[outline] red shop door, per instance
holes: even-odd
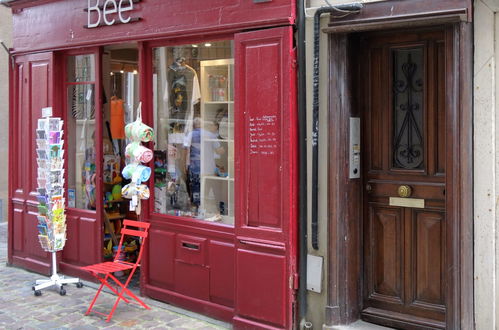
[[[37,121],[41,116],[41,108],[53,105],[53,52],[21,56],[16,57],[12,75],[12,85],[10,114],[9,163],[9,263],[42,273],[50,274],[50,261],[49,254],[42,250],[37,238],[37,204],[36,196],[37,180],[36,143],[35,138]]]
[[[291,26],[238,34],[235,38],[236,66],[236,102],[235,106],[237,147],[236,152],[236,212],[236,301],[234,323],[236,328],[291,328],[297,278],[296,273],[297,187],[296,88],[295,52],[293,48],[293,33]]]
[[[78,190],[84,181],[79,182],[75,179],[83,176],[82,171],[78,167],[84,154],[81,150],[82,137],[87,136],[84,149],[95,149],[95,207],[87,207],[79,204],[77,195],[75,206],[70,208],[68,202],[66,206],[66,232],[67,238],[59,265],[61,272],[82,278],[91,279],[87,272],[81,271],[80,266],[102,262],[103,240],[102,212],[103,208],[102,194],[102,134],[103,128],[102,112],[101,55],[102,51],[99,47],[67,51],[61,58],[61,67],[64,68],[61,79],[63,83],[61,96],[65,104],[63,117],[65,122],[65,154],[66,200],[68,201],[68,195],[69,183],[73,180],[72,187]],[[85,98],[95,110],[94,114],[81,106],[80,98]],[[69,69],[68,63],[77,57],[86,59],[75,66],[73,70]],[[75,108],[83,113],[79,115],[74,114]],[[83,73],[76,66],[83,65]],[[74,166],[70,167],[68,162],[74,162]],[[93,133],[95,138],[89,138]],[[82,134],[82,130],[87,130]]]

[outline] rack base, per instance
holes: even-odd
[[[67,284],[75,284],[79,288],[83,286],[79,278],[66,278],[63,276],[59,276],[58,274],[54,274],[48,279],[44,279],[36,280],[36,285],[32,287],[35,296],[40,296],[41,292],[40,290],[54,286],[56,286],[58,290],[60,295],[62,296],[66,294],[66,292],[63,286]]]
[[[41,296],[41,290],[49,287],[56,286],[58,289],[60,295],[63,296],[67,293],[66,292],[63,286],[67,284],[76,284],[76,287],[79,288],[83,287],[83,285],[79,278],[66,278],[65,276],[57,274],[56,261],[56,252],[52,252],[52,276],[48,279],[44,279],[36,280],[35,284],[32,288],[35,296]]]

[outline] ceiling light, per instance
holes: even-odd
[[[135,75],[139,73],[138,72],[137,70],[133,70],[133,74]]]
[[[210,43],[205,43],[205,45],[204,43],[205,47],[210,47],[213,45]]]
[[[192,47],[197,48],[199,46],[196,44],[192,44]]]

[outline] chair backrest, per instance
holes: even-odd
[[[125,219],[123,222],[123,226],[121,230],[121,236],[115,258],[114,257],[114,262],[120,261],[120,256],[122,249],[122,245],[125,240],[125,236],[133,236],[140,237],[141,241],[139,253],[135,262],[135,264],[139,264],[141,259],[142,254],[145,243],[148,236],[148,232],[150,225],[150,223],[143,222]],[[139,228],[137,229],[130,229],[129,227]]]

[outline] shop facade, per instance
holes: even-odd
[[[141,268],[140,285],[141,294],[230,322],[241,328],[290,328],[293,323],[297,284],[297,156],[296,73],[294,41],[295,3],[287,0],[261,1],[188,1],[128,0],[28,1],[5,1],[12,8],[14,28],[10,85],[9,229],[9,263],[41,273],[50,274],[50,256],[42,251],[36,238],[37,187],[35,128],[43,107],[52,107],[54,115],[65,120],[64,146],[65,154],[65,195],[67,206],[67,239],[65,248],[59,256],[59,269],[65,274],[88,278],[78,267],[103,261],[110,256],[122,219],[132,217],[127,201],[115,193],[127,182],[120,174],[127,162],[125,124],[135,120],[140,101],[143,121],[155,129],[155,137],[147,146],[155,153],[151,163],[150,198],[143,203],[140,219],[151,223],[150,236]]]

